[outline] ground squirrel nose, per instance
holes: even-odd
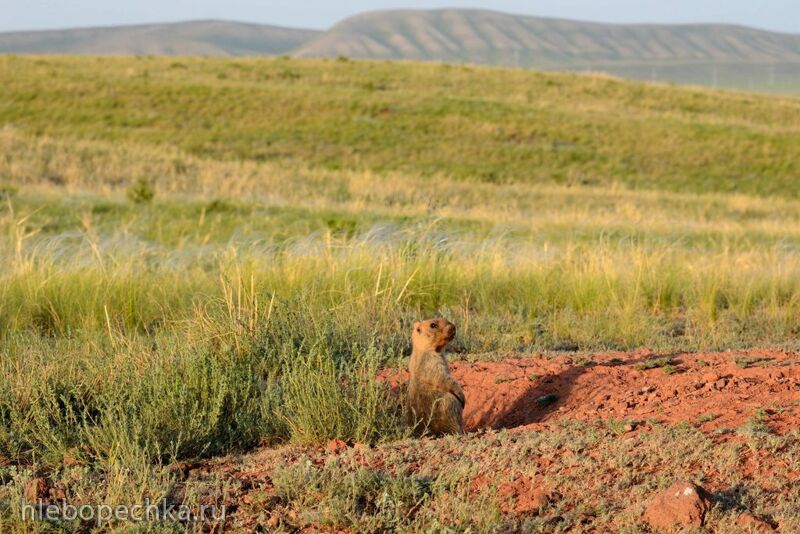
[[[453,338],[454,337],[456,332],[456,328],[454,324],[450,323],[447,323],[444,330],[449,338]]]

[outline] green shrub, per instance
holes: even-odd
[[[390,392],[386,385],[375,378],[382,359],[377,348],[352,347],[350,358],[337,360],[324,345],[316,344],[307,351],[298,352],[288,346],[283,353],[283,368],[284,408],[282,412],[287,421],[293,440],[300,443],[313,443],[333,439],[341,439],[346,441],[369,443],[382,439],[392,439],[402,436],[404,432],[402,401]]]
[[[129,200],[136,204],[146,204],[152,202],[155,196],[155,189],[152,181],[144,177],[139,177],[128,189],[126,193]]]

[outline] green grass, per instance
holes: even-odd
[[[739,355],[741,356],[734,356],[733,359],[734,363],[740,368],[745,369],[752,367],[764,367],[770,365],[771,360],[770,358],[752,357],[748,357]]]
[[[386,174],[391,172],[494,183],[592,184],[693,192],[725,191],[797,197],[796,179],[798,172],[800,102],[796,99],[655,86],[611,79],[513,70],[401,63],[274,59],[225,59],[123,58],[3,56],[0,60],[0,82],[4,91],[0,106],[0,124],[38,135],[168,146],[202,157],[309,165],[329,170],[354,169]],[[174,160],[177,171],[186,168],[180,157]]]
[[[0,465],[12,465],[2,480],[16,480],[2,494],[13,499],[34,472],[56,479],[77,459],[73,497],[114,504],[167,495],[177,484],[169,465],[265,445],[318,444],[333,439],[383,446],[405,436],[402,405],[375,376],[381,366],[403,366],[412,322],[440,312],[458,324],[457,347],[472,356],[559,350],[708,350],[773,345],[796,348],[800,326],[800,201],[795,199],[796,100],[642,86],[601,79],[425,65],[281,60],[189,60],[179,72],[161,59],[0,58],[4,96],[0,103],[0,314]],[[348,515],[332,525],[379,525],[353,511],[353,503],[371,502],[388,491],[422,500],[435,493],[402,475],[360,473],[348,484],[308,470]],[[398,122],[376,126],[360,119],[364,108],[389,102]],[[529,128],[531,143],[497,141]],[[631,153],[637,170],[623,171],[617,158]],[[287,507],[310,496],[280,494]],[[361,85],[381,80],[392,90],[378,91]],[[11,508],[0,509],[1,521],[10,521]],[[728,193],[734,184],[752,195]]]
[[[652,358],[633,367],[637,370],[642,371],[660,368],[667,374],[672,374],[676,371],[671,357],[662,357],[658,358]]]

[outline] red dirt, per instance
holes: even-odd
[[[702,422],[703,431],[739,427],[761,409],[771,431],[780,434],[800,427],[800,354],[776,350],[754,350],[719,353],[670,355],[672,375],[660,367],[644,370],[640,367],[644,363],[663,356],[649,352],[600,354],[589,357],[560,355],[552,357],[511,358],[498,362],[450,362],[452,374],[462,385],[466,393],[465,424],[468,431],[484,428],[535,428],[556,420],[566,419],[586,421],[605,420],[661,422],[666,424]],[[381,374],[389,383],[396,386],[407,380],[407,371]]]
[[[757,414],[759,424],[767,424],[771,433],[782,434],[800,428],[800,354],[776,350],[752,350],[720,353],[659,355],[651,352],[509,357],[501,361],[451,361],[452,374],[463,386],[467,399],[465,419],[468,432],[465,443],[475,443],[496,434],[490,428],[507,428],[523,434],[559,426],[559,420],[618,421],[622,439],[635,446],[644,431],[656,422],[673,425],[682,421],[697,426],[722,447],[746,438],[735,432],[714,432],[723,429],[737,429]],[[441,466],[461,458],[463,452],[455,442],[446,440],[420,440],[420,449],[404,444],[377,448],[334,440],[321,447],[263,447],[242,457],[213,459],[179,469],[189,484],[228,480],[233,483],[220,498],[229,506],[230,520],[243,531],[252,531],[258,523],[266,525],[268,532],[283,524],[298,532],[340,532],[298,515],[298,510],[284,506],[275,494],[271,476],[275,467],[306,461],[320,468],[334,456],[351,457],[357,464],[375,470],[408,473],[432,467],[426,459],[434,454]],[[528,474],[503,467],[502,456],[481,454],[479,447],[473,459],[481,468],[470,477],[469,496],[478,500],[488,488],[495,493],[502,514],[513,516],[561,518],[553,512],[553,502],[558,503],[560,515],[572,510],[561,496],[574,496],[575,487],[569,484],[574,469],[583,469],[608,489],[626,474],[613,461],[576,468],[570,458],[579,454],[596,460],[603,457],[600,448],[576,452],[564,447],[553,454],[530,454]],[[736,447],[737,479],[764,492],[781,493],[797,482],[800,472],[769,447]],[[704,489],[713,492],[736,492],[729,478],[707,465],[690,476],[702,480]],[[742,514],[736,521],[744,528],[773,528],[772,520],[750,514],[741,506],[730,513]],[[397,392],[408,379],[407,371],[385,370],[379,376]],[[618,512],[652,498],[652,494],[638,497],[625,494],[623,503],[615,503]],[[639,467],[639,476],[660,474],[665,467],[657,461]],[[644,369],[659,358],[668,358],[670,367],[664,366]],[[601,503],[596,492],[586,496],[586,504]],[[562,487],[550,485],[559,480]]]

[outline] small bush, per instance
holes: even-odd
[[[152,181],[144,177],[140,177],[127,189],[127,196],[130,201],[136,204],[146,204],[152,202],[155,196],[155,190]]]
[[[317,345],[304,354],[289,350],[283,354],[284,415],[290,428],[293,440],[302,443],[311,443],[334,439],[358,442],[374,442],[380,439],[395,439],[403,434],[402,410],[399,399],[395,400],[387,390],[387,386],[375,379],[381,359],[376,348],[361,349],[354,346],[351,358],[337,362],[332,353],[323,346]]]
[[[133,370],[128,379],[107,393],[97,427],[89,430],[89,438],[93,448],[104,458],[120,457],[126,451],[147,450],[154,459],[190,458],[223,452],[231,448],[252,446],[262,438],[261,431],[265,428],[277,433],[282,432],[282,425],[268,420],[277,417],[271,409],[277,402],[270,396],[279,394],[273,383],[260,388],[251,362],[247,359],[201,349],[185,353],[176,353],[173,361],[165,361],[141,376]]]

